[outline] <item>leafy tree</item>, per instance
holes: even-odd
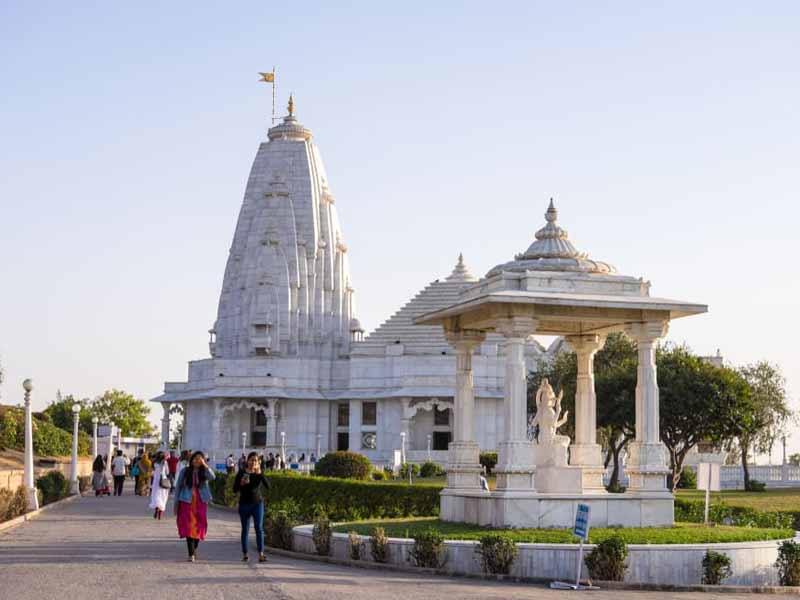
[[[92,417],[93,417],[92,406],[88,399],[76,400],[73,395],[62,396],[59,390],[55,400],[51,402],[43,412],[52,424],[66,431],[71,433],[73,429],[73,418],[72,406],[77,402],[81,407],[79,414],[79,430],[91,435],[93,434],[93,430]]]
[[[695,355],[685,346],[667,345],[658,349],[657,360],[660,405],[660,436],[669,452],[672,490],[676,491],[681,477],[685,458],[689,451],[702,441],[721,442],[727,436],[743,404],[748,402],[749,389],[743,377],[733,369],[715,366]]]
[[[793,453],[795,454],[791,454],[788,458],[788,463],[791,465],[796,466],[800,466],[800,453]]]
[[[740,405],[736,420],[729,428],[729,439],[735,439],[741,452],[741,463],[743,468],[745,489],[750,489],[750,476],[748,462],[748,453],[751,448],[755,452],[767,452],[777,439],[783,435],[787,426],[794,417],[788,406],[784,378],[779,367],[763,361],[740,368],[739,372],[750,388],[750,399]]]
[[[154,434],[154,428],[148,419],[150,408],[144,400],[134,398],[134,396],[121,390],[112,389],[107,391],[101,396],[95,399],[92,405],[92,412],[97,415],[101,422],[107,423],[113,421],[121,430],[123,436],[146,436]]]

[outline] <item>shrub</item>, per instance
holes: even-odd
[[[317,553],[322,556],[330,556],[332,533],[330,521],[326,518],[319,518],[314,524],[312,532],[312,537]]]
[[[755,480],[750,480],[750,481],[745,491],[754,492],[764,492],[766,489],[766,483]]]
[[[702,562],[703,571],[702,584],[717,585],[721,584],[723,580],[732,574],[731,563],[730,557],[723,553],[707,550]]]
[[[625,563],[628,553],[627,545],[620,536],[615,535],[599,543],[586,555],[585,562],[590,574],[593,579],[608,581],[622,581],[627,567]]]
[[[60,471],[51,471],[36,480],[36,487],[40,489],[42,493],[43,506],[67,497],[70,493],[70,483]]]
[[[371,476],[372,480],[377,481],[384,481],[388,479],[388,477],[385,471],[380,470],[376,470],[371,473]]]
[[[505,575],[510,573],[511,567],[517,555],[518,550],[516,545],[509,536],[501,533],[490,533],[481,537],[475,551],[479,558],[482,567],[485,573],[494,574],[501,574]]]
[[[626,491],[626,487],[622,485],[618,482],[613,485],[610,485],[606,486],[606,490],[610,493],[623,493]]]
[[[731,525],[745,527],[776,528],[783,529],[792,527],[798,519],[798,515],[782,512],[759,511],[751,508],[730,506],[724,503],[710,505],[709,512],[709,521],[719,524]],[[675,521],[700,523],[704,522],[704,502],[675,499],[674,503],[675,511]]]
[[[0,522],[11,520],[28,512],[27,507],[27,493],[24,486],[19,486],[14,492],[4,488],[0,489]]]
[[[85,476],[79,476],[78,480],[79,484],[79,492],[82,494],[89,490],[91,486],[91,481],[92,477],[87,475]]]
[[[264,522],[265,540],[267,545],[273,547],[286,550],[292,550],[292,529],[299,524],[298,516],[299,510],[297,504],[290,497],[271,506],[267,504],[267,509]]]
[[[377,563],[388,563],[389,545],[389,540],[382,527],[375,527],[370,534],[370,551],[373,561]]]
[[[349,549],[349,556],[351,560],[361,560],[363,551],[363,545],[361,540],[361,536],[355,531],[350,531],[348,535]]]
[[[778,570],[780,583],[784,586],[800,586],[800,543],[790,540],[786,540],[780,544],[778,552],[778,558],[775,565]]]
[[[487,475],[491,474],[498,461],[498,454],[495,452],[484,452],[479,454],[479,461],[481,465],[485,467]]]
[[[24,444],[24,431],[20,412],[6,409],[0,417],[0,449],[8,449],[21,448]]]
[[[427,530],[417,533],[414,537],[414,544],[412,548],[409,552],[409,558],[418,567],[439,569],[444,565],[445,544],[443,535],[437,530],[429,527]]]
[[[444,471],[442,467],[436,463],[432,461],[427,461],[421,465],[419,473],[421,477],[426,478],[438,476],[442,475]]]
[[[319,476],[346,479],[367,480],[372,469],[371,464],[365,456],[356,453],[344,451],[337,451],[328,453],[318,460],[315,467],[315,473]]]
[[[418,477],[420,473],[420,465],[416,464],[403,463],[400,468],[400,478],[407,480],[408,478],[409,468],[411,469],[411,473],[412,477]]]
[[[686,467],[682,472],[677,487],[680,489],[697,489],[697,476],[695,471]]]

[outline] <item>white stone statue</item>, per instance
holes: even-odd
[[[538,462],[558,466],[566,465],[567,459],[567,451],[570,441],[568,436],[558,434],[557,430],[568,420],[568,410],[561,414],[561,403],[563,395],[563,390],[557,396],[546,378],[542,382],[536,394],[536,400],[537,412],[531,424],[534,427],[538,425]]]

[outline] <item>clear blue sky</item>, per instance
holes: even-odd
[[[159,394],[164,381],[186,378],[186,360],[207,356],[207,330],[214,320],[223,270],[251,161],[269,123],[270,86],[257,83],[256,72],[277,65],[280,108],[293,90],[301,122],[313,129],[331,181],[351,255],[360,318],[372,329],[428,282],[449,273],[460,250],[477,275],[528,247],[551,195],[577,247],[629,274],[653,280],[653,294],[710,304],[710,314],[673,323],[669,337],[704,354],[720,351],[733,365],[766,359],[782,365],[793,399],[800,395],[798,298],[800,110],[800,4],[793,2],[672,2],[658,7],[637,2],[522,2],[490,5],[484,2],[327,3],[274,2],[69,3],[0,3],[0,356],[6,367],[3,402],[19,402],[23,377],[34,377],[37,408],[61,392],[90,397],[116,386],[147,398]],[[800,433],[790,445],[800,451]]]

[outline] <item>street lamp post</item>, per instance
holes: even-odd
[[[241,435],[242,439],[242,454],[245,455],[246,451],[245,452],[247,433],[243,431]]]
[[[27,494],[28,510],[36,510],[39,508],[38,503],[37,491],[34,485],[33,446],[33,442],[31,404],[30,394],[33,388],[32,379],[25,379],[23,383],[23,387],[25,391],[24,399],[25,413],[25,446],[24,477]]]
[[[285,438],[286,433],[283,430],[281,433],[280,431],[281,441],[281,456],[284,463],[285,465],[286,461]]]
[[[321,446],[322,434],[317,434],[316,437],[317,444],[316,447],[316,456],[317,460],[319,460],[321,453]]]
[[[432,460],[431,456],[432,436],[431,434],[427,434],[427,455],[428,461]]]
[[[73,437],[71,471],[71,494],[79,494],[78,461],[78,433],[79,417],[81,406],[77,403],[72,405],[73,419]]]
[[[92,416],[93,432],[93,437],[92,456],[94,459],[98,454],[98,426],[99,420],[97,416]]]
[[[114,441],[113,437],[115,428],[115,425],[113,421],[109,421],[108,446],[108,453],[106,461],[106,468],[108,475],[109,480],[113,482],[113,477],[112,468],[111,464],[114,457]]]

